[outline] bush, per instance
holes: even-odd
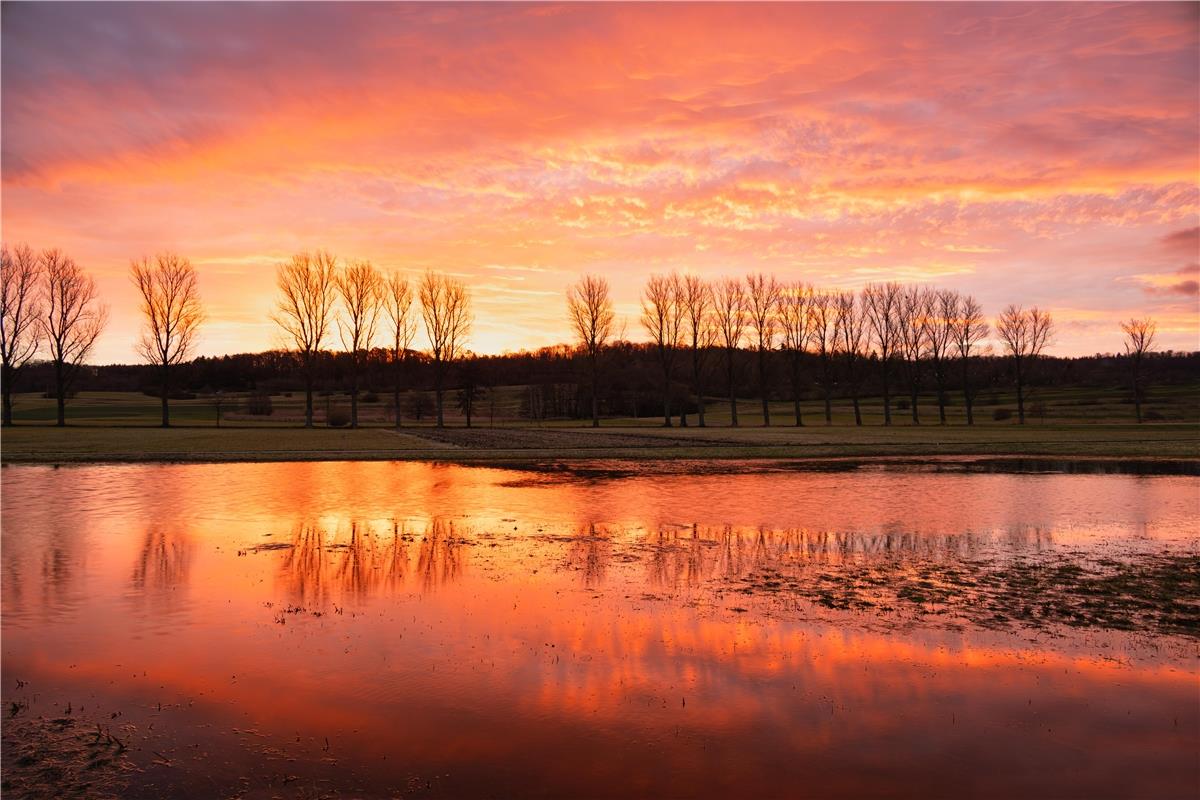
[[[1004,421],[1012,418],[1012,410],[1005,408],[998,408],[993,411],[992,417],[994,421]]]
[[[343,408],[339,407],[335,407],[328,412],[327,417],[327,424],[331,427],[344,427],[350,423],[350,417],[348,412]]]
[[[270,395],[265,392],[260,391],[250,395],[247,400],[246,407],[247,413],[251,415],[264,416],[270,416],[273,411],[273,405]]]
[[[361,396],[360,400],[364,403],[376,403],[380,402],[380,398],[378,394],[372,391],[368,391]]]
[[[910,401],[906,398],[897,398],[894,403],[894,408],[898,410],[903,411],[909,410],[910,406]]]

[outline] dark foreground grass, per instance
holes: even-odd
[[[651,460],[774,459],[969,456],[1200,460],[1200,430],[1189,424],[1126,425],[1093,423],[1027,426],[857,428],[853,427],[659,429],[610,425],[597,430],[586,428],[415,428],[399,431],[381,427],[350,429],[275,427],[173,427],[18,427],[5,430],[0,440],[0,458],[6,463],[58,463],[124,461],[434,460],[470,463],[526,462],[577,459]]]

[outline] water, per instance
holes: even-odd
[[[280,464],[11,467],[3,469],[3,690],[8,790],[60,794],[71,781],[44,784],[46,763],[78,779],[81,793],[136,797],[779,796],[1193,796],[1200,785],[1195,596],[1165,605],[1145,574],[1172,575],[1199,552],[1200,481],[1193,477],[967,474],[892,471],[591,477],[416,463],[299,463]],[[1144,604],[1086,603],[1077,576],[1138,576],[1118,591]],[[1055,610],[1082,597],[1076,618]],[[60,741],[78,744],[78,752],[55,756]]]

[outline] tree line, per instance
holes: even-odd
[[[388,383],[396,426],[402,425],[401,394],[428,385],[434,393],[436,425],[444,425],[445,392],[453,388],[469,423],[473,405],[502,372],[516,377],[502,362],[521,362],[531,417],[589,406],[592,426],[600,425],[602,400],[613,413],[626,413],[625,396],[636,416],[642,411],[637,387],[648,359],[657,373],[663,423],[687,425],[690,413],[705,427],[705,399],[721,391],[729,402],[730,425],[739,425],[737,397],[758,396],[763,425],[771,425],[771,397],[790,399],[794,425],[804,425],[800,400],[817,386],[826,424],[831,423],[834,394],[849,398],[857,425],[863,424],[861,400],[868,388],[882,394],[884,425],[892,424],[895,390],[905,386],[912,423],[921,423],[921,392],[933,388],[939,423],[945,424],[949,393],[955,383],[964,403],[967,424],[973,424],[979,362],[984,341],[993,330],[1015,379],[1018,421],[1026,422],[1026,390],[1032,370],[1054,338],[1052,315],[1036,307],[1007,306],[990,324],[975,298],[955,291],[893,282],[870,283],[859,292],[825,289],[760,273],[708,282],[689,274],[651,275],[642,291],[640,322],[650,341],[642,345],[624,340],[605,278],[586,274],[566,292],[567,315],[575,346],[543,349],[536,354],[479,357],[466,350],[472,323],[470,292],[461,280],[429,270],[414,282],[398,271],[384,273],[365,260],[343,260],[326,251],[298,254],[276,268],[277,299],[272,316],[288,344],[286,353],[190,360],[204,316],[195,269],[187,258],[169,252],[131,262],[129,277],[138,290],[143,327],[134,349],[155,372],[163,427],[170,424],[169,402],[181,367],[190,386],[202,370],[215,377],[218,364],[239,363],[258,376],[297,373],[303,381],[306,427],[314,424],[313,391],[333,366],[350,397],[350,425],[358,426],[361,388]],[[30,365],[51,373],[58,425],[65,424],[66,402],[109,316],[92,278],[60,250],[3,247],[0,351],[4,425],[12,425],[12,395],[17,378]],[[1136,415],[1139,423],[1156,329],[1151,319],[1132,319],[1122,324]],[[429,345],[421,352],[412,348],[419,326]],[[586,381],[573,380],[576,360],[585,364]],[[741,379],[747,365],[754,376],[749,385]],[[336,336],[342,351],[330,350]]]

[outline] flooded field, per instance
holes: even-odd
[[[1200,785],[1197,647],[1200,643],[1200,478],[1186,476],[1019,474],[892,469],[644,474],[589,468],[548,472],[376,462],[3,468],[3,753],[6,796],[233,797],[811,797],[859,796],[1194,797]]]

